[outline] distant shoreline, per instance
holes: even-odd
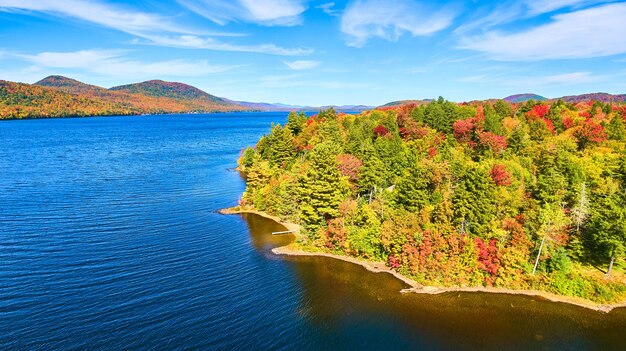
[[[626,301],[614,304],[600,304],[581,298],[559,295],[545,291],[531,290],[526,290],[485,287],[481,286],[475,287],[441,287],[425,286],[387,267],[384,262],[373,262],[353,257],[346,256],[323,252],[312,252],[303,250],[293,244],[290,244],[285,246],[273,248],[272,252],[277,255],[284,256],[323,257],[339,260],[359,265],[371,272],[376,273],[387,273],[392,275],[411,287],[400,291],[404,293],[429,294],[433,295],[452,292],[461,292],[468,293],[475,292],[514,295],[521,295],[544,299],[552,302],[563,303],[577,306],[604,313],[608,313],[617,308],[626,308]],[[279,218],[268,214],[262,211],[251,209],[242,209],[238,207],[232,207],[219,210],[219,213],[227,215],[248,213],[257,215],[274,221],[284,226],[289,230],[294,230],[300,233],[301,227],[297,224],[283,221]]]
[[[242,111],[238,111],[223,111],[201,112],[169,112],[159,113],[143,114],[139,113],[133,114],[116,114],[94,115],[79,115],[57,116],[44,116],[21,118],[0,118],[0,121],[30,120],[53,119],[75,119],[94,118],[101,117],[105,118],[126,117],[143,117],[160,116],[183,115],[187,116],[194,115],[219,114],[238,113],[259,113],[286,112],[284,111],[262,111],[258,110]]]

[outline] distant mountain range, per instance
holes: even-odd
[[[294,111],[292,110],[301,111],[318,111],[322,109],[327,109],[331,107],[338,111],[362,111],[375,108],[375,106],[359,105],[329,105],[314,107],[316,106],[294,105],[275,103],[256,102],[236,101],[223,98],[226,101],[260,111]]]
[[[237,101],[215,96],[187,84],[155,80],[113,87],[109,89],[87,84],[63,76],[54,75],[45,78],[33,84],[18,83],[0,80],[0,119],[17,118],[123,115],[181,113],[227,112],[246,111],[317,111],[331,107],[339,111],[361,111],[375,108],[375,106],[358,105],[324,106],[319,107],[273,103]],[[584,94],[551,99],[535,94],[528,93],[509,96],[503,99],[514,104],[531,100],[537,101],[561,99],[573,103],[592,100],[607,102],[626,102],[626,94],[614,95],[603,93]],[[381,107],[391,107],[411,103],[422,104],[433,100],[426,99],[422,100],[400,100],[387,103]]]
[[[622,94],[616,95],[605,93],[590,93],[586,94],[565,96],[554,98],[547,98],[536,94],[528,93],[526,94],[518,94],[509,96],[504,98],[505,101],[512,103],[516,103],[525,102],[531,100],[539,101],[550,100],[556,101],[557,100],[562,100],[569,103],[575,103],[587,101],[615,102],[626,102],[626,94]]]
[[[19,118],[124,115],[182,113],[226,112],[249,111],[289,111],[294,110],[317,111],[331,106],[318,107],[236,101],[211,95],[195,87],[181,83],[155,80],[113,87],[109,89],[87,84],[64,76],[52,75],[32,84],[18,83],[0,80],[0,119]],[[347,106],[332,106],[339,111],[359,111],[373,108],[372,106],[346,105]]]

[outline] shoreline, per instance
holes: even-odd
[[[564,303],[604,313],[608,313],[617,308],[626,308],[626,301],[620,303],[610,304],[600,304],[581,298],[559,295],[545,291],[533,290],[526,290],[486,287],[481,286],[475,287],[443,287],[425,286],[408,277],[401,274],[386,266],[384,262],[374,262],[354,257],[347,256],[323,252],[316,252],[306,251],[296,247],[292,244],[274,248],[270,251],[276,255],[282,256],[305,257],[324,257],[343,261],[359,265],[373,273],[386,273],[390,274],[401,281],[410,286],[410,288],[403,289],[399,292],[404,293],[428,294],[432,295],[456,292],[470,293],[475,292],[514,295],[521,295],[543,299],[551,302]],[[300,225],[293,223],[283,221],[279,218],[268,214],[264,212],[252,209],[242,209],[238,207],[227,208],[219,210],[218,213],[227,215],[248,213],[255,214],[274,221],[284,226],[289,230],[296,230],[298,236],[301,229]]]
[[[253,209],[245,208],[241,208],[238,206],[226,208],[216,211],[221,214],[227,215],[242,214],[254,214],[274,221],[291,231],[291,230],[296,231],[295,235],[299,235],[301,231],[301,226],[297,224],[289,222],[283,221],[278,217],[270,215],[264,212]]]

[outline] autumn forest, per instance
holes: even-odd
[[[277,125],[253,147],[243,151],[239,163],[248,183],[239,207],[261,210],[304,227],[299,245],[308,250],[327,252],[386,262],[387,266],[428,286],[478,286],[541,290],[605,303],[622,300],[626,294],[623,269],[626,246],[626,106],[620,103],[592,101],[573,103],[553,101],[511,103],[501,100],[455,104],[440,98],[431,102],[380,108],[354,115],[325,110],[310,117],[292,111],[285,126]]]

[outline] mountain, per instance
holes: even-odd
[[[263,111],[317,111],[330,108],[331,107],[338,111],[362,111],[374,108],[373,106],[359,105],[343,105],[335,106],[337,105],[316,106],[318,107],[313,106],[293,105],[277,103],[254,102],[236,101],[223,98],[225,101],[247,107],[253,109]]]
[[[0,80],[0,119],[21,118],[54,117],[83,116],[112,115],[127,115],[140,113],[127,103],[107,101],[97,97],[84,94],[73,94],[57,88],[4,81]]]
[[[168,82],[160,80],[150,80],[150,81],[113,87],[108,90],[119,91],[134,94],[138,94],[160,98],[162,97],[190,101],[199,100],[208,101],[213,103],[226,104],[225,100],[207,93],[195,87],[186,84],[175,82]]]
[[[575,95],[561,97],[560,99],[566,102],[574,103],[586,101],[598,101],[606,103],[609,102],[626,102],[626,94],[615,95],[606,93],[591,93],[587,94]]]
[[[588,94],[572,95],[554,98],[548,98],[535,94],[518,94],[509,96],[503,99],[511,103],[516,103],[525,102],[531,99],[537,101],[552,100],[550,101],[562,100],[566,102],[573,103],[583,102],[590,101],[598,101],[606,103],[609,102],[626,102],[626,94],[615,95],[606,93],[586,93]]]
[[[77,116],[118,115],[156,114],[165,113],[193,113],[239,111],[250,111],[250,108],[229,102],[214,96],[194,87],[180,83],[160,81],[151,81],[106,89],[61,76],[49,76],[33,84],[29,84],[0,81],[0,119],[13,118],[60,117]]]
[[[506,97],[502,100],[504,100],[511,103],[516,103],[525,102],[530,100],[541,101],[548,100],[547,98],[536,94],[528,93],[524,93],[526,94],[517,94]]]
[[[422,100],[399,100],[390,102],[385,104],[379,107],[392,107],[409,104],[423,104],[432,101],[432,99],[424,99]]]
[[[39,86],[55,88],[70,93],[77,94],[94,93],[100,91],[107,91],[107,89],[96,86],[83,83],[77,80],[62,76],[56,75],[51,75],[33,84]]]

